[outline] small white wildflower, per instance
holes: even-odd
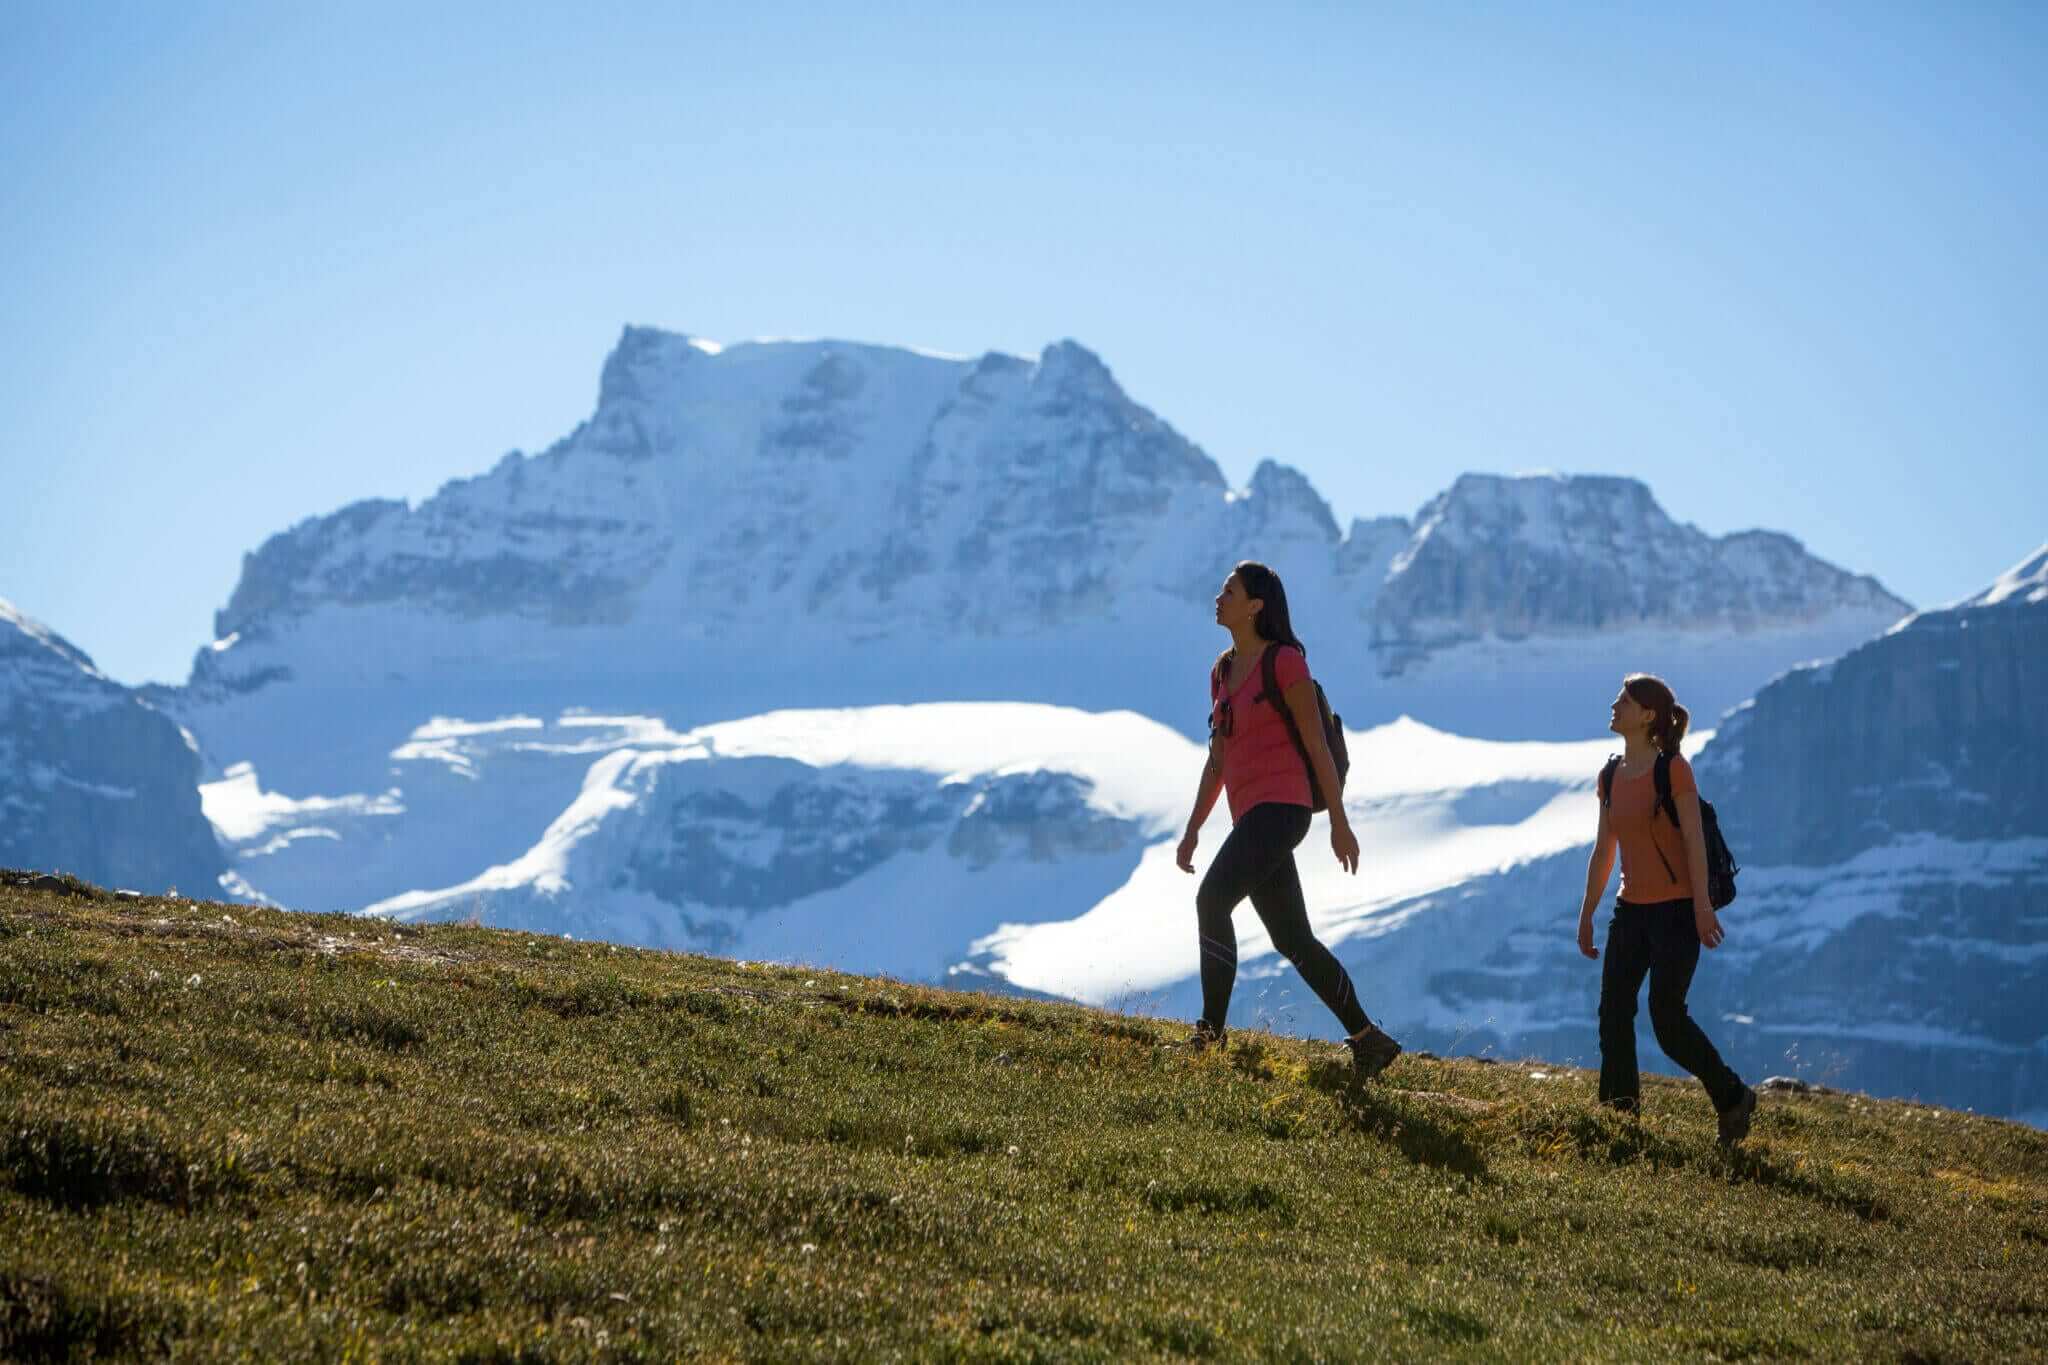
[[[203,979],[200,973],[194,973],[186,979],[184,985],[186,990],[195,989],[202,985]]]
[[[809,1255],[815,1253],[818,1249],[816,1244],[806,1242],[802,1244],[800,1248],[801,1254]]]
[[[1020,1150],[1019,1145],[1012,1144],[1007,1147],[1007,1155],[1014,1157],[1020,1154]]]
[[[806,987],[815,987],[817,983],[815,980],[807,980],[802,984]]]

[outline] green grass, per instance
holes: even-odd
[[[1063,1006],[457,926],[396,929],[380,922],[0,884],[0,1358],[177,1355],[197,1358],[1239,1360],[1788,1358],[1982,1360],[2048,1356],[2048,1136],[2016,1124],[1848,1095],[1767,1096],[1747,1146],[1724,1153],[1698,1087],[1651,1078],[1640,1123],[1596,1108],[1586,1073],[1404,1056],[1374,1088],[1354,1091],[1327,1046],[1242,1032],[1227,1055],[1185,1056],[1171,1024]]]

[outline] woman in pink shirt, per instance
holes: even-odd
[[[1371,1023],[1360,1005],[1348,973],[1310,929],[1293,853],[1309,829],[1315,791],[1341,793],[1336,771],[1324,737],[1320,707],[1301,644],[1292,631],[1283,584],[1264,564],[1246,560],[1235,567],[1216,599],[1216,620],[1232,635],[1232,646],[1220,656],[1211,674],[1211,742],[1190,820],[1176,853],[1177,865],[1191,874],[1199,832],[1221,791],[1227,791],[1233,827],[1203,879],[1196,898],[1204,1011],[1188,1043],[1196,1049],[1221,1044],[1238,961],[1232,913],[1249,896],[1276,949],[1288,958],[1344,1026],[1355,1072],[1367,1078],[1383,1070],[1402,1050],[1398,1042]],[[1332,849],[1340,864],[1355,874],[1360,851],[1340,799],[1328,801]],[[1278,697],[1265,691],[1263,655],[1273,650]],[[1293,716],[1300,749],[1279,709],[1284,705]]]

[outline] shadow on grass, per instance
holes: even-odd
[[[0,1270],[0,1357],[13,1361],[62,1361],[103,1357],[118,1358],[167,1355],[181,1331],[163,1309],[124,1295],[75,1289],[48,1275]]]
[[[422,1046],[427,1040],[427,1032],[411,1019],[375,1005],[354,1001],[331,1001],[309,1004],[294,1000],[275,1000],[269,1003],[269,1014],[301,1036],[313,1040],[364,1044],[398,1055]]]
[[[1233,1179],[1197,1179],[1167,1183],[1154,1182],[1144,1193],[1145,1202],[1157,1212],[1194,1211],[1205,1214],[1263,1213],[1272,1215],[1285,1224],[1291,1224],[1295,1218],[1291,1202],[1282,1191],[1264,1181]]]
[[[905,994],[854,995],[833,991],[819,997],[820,1001],[851,1014],[888,1018],[906,1018],[922,1022],[979,1024],[994,1021],[1042,1032],[1064,1030],[1071,1026],[1065,1020],[1040,1016],[968,998],[971,1003],[960,1003]],[[1096,1028],[1097,1032],[1110,1033],[1122,1031],[1107,1025]],[[1149,1041],[1148,1031],[1142,1035]]]
[[[1475,1178],[1487,1175],[1487,1167],[1481,1152],[1464,1127],[1433,1112],[1427,1102],[1409,1097],[1404,1091],[1387,1088],[1380,1082],[1359,1082],[1341,1062],[1325,1062],[1311,1068],[1307,1077],[1311,1087],[1335,1098],[1345,1122],[1361,1133],[1389,1142],[1411,1162]]]
[[[123,990],[133,991],[121,979],[121,972],[111,963],[86,955],[48,956],[24,965],[20,973],[0,982],[0,1005],[16,1006],[33,1013],[48,1014],[76,1011],[109,1017],[120,1017],[124,1012]]]
[[[1517,1135],[1524,1146],[1545,1153],[1569,1149],[1582,1158],[1617,1165],[1647,1163],[1654,1168],[1691,1169],[1736,1183],[1754,1184],[1847,1212],[1864,1222],[1881,1222],[1890,1217],[1890,1209],[1871,1181],[1853,1174],[1786,1166],[1766,1153],[1746,1146],[1730,1147],[1674,1140],[1630,1116],[1562,1107],[1523,1110],[1516,1121]]]
[[[183,1150],[164,1136],[136,1124],[101,1117],[79,1118],[56,1115],[33,1117],[13,1125],[0,1141],[0,1169],[17,1192],[73,1212],[88,1211],[130,1199],[141,1199],[183,1209],[240,1193],[250,1186],[249,1172],[236,1154],[228,1152],[215,1159]]]
[[[1451,1308],[1432,1306],[1410,1306],[1402,1310],[1402,1316],[1415,1330],[1440,1341],[1464,1344],[1478,1343],[1490,1336],[1490,1330],[1484,1321],[1472,1314]]]

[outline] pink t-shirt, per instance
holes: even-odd
[[[1257,805],[1270,802],[1310,807],[1313,799],[1305,760],[1295,746],[1278,708],[1285,705],[1284,696],[1258,701],[1263,688],[1264,660],[1255,660],[1242,682],[1226,696],[1215,694],[1228,684],[1228,669],[1222,679],[1212,679],[1212,725],[1216,724],[1227,702],[1231,717],[1230,731],[1223,744],[1222,768],[1229,809],[1234,822]],[[1275,650],[1275,677],[1282,694],[1294,684],[1310,677],[1303,652],[1295,647],[1267,644],[1266,649]]]

